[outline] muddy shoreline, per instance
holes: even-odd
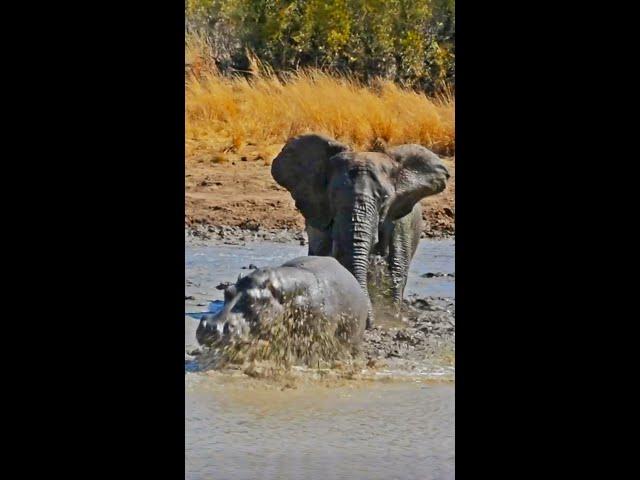
[[[256,241],[270,241],[280,243],[297,243],[300,245],[308,245],[308,239],[305,229],[291,228],[293,229],[266,228],[256,225],[251,228],[244,228],[239,226],[221,225],[211,225],[195,224],[197,225],[185,227],[185,241],[197,242],[206,241],[218,242],[223,244],[232,245],[240,245],[245,242]],[[421,232],[421,239],[443,239],[456,238],[453,232],[438,230],[434,231],[429,230]]]
[[[444,380],[453,380],[455,351],[455,299],[443,297],[414,297],[407,300],[404,313],[404,318],[391,324],[384,322],[365,332],[360,354],[346,361],[328,361],[313,367],[298,365],[292,371],[291,366],[285,368],[268,362],[248,362],[237,365],[228,364],[223,366],[216,365],[214,352],[206,348],[189,346],[185,353],[185,365],[188,371],[198,371],[215,370],[230,372],[239,371],[250,377],[273,379],[277,377],[285,377],[290,380],[294,377],[307,376],[319,376],[325,379],[370,379],[383,376],[401,378],[428,377],[433,378],[440,377]]]

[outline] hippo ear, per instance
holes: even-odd
[[[399,164],[395,174],[395,181],[396,193],[390,204],[388,214],[393,221],[410,213],[417,202],[426,197],[441,192],[445,188],[449,173],[437,155],[424,147],[414,144],[406,144],[389,149],[385,152]]]
[[[224,301],[227,302],[231,301],[237,294],[237,290],[235,285],[229,285],[224,291]]]
[[[280,153],[273,161],[271,172],[274,179],[278,184],[289,190],[295,202],[296,206],[301,212],[310,226],[321,230],[326,229],[331,221],[331,215],[327,190],[329,171],[329,159],[336,154],[350,150],[348,147],[331,138],[316,134],[306,134],[295,137],[287,142]]]

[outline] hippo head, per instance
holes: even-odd
[[[222,310],[216,314],[207,314],[202,317],[196,332],[196,338],[200,344],[210,344],[222,341],[227,341],[235,337],[245,337],[262,322],[272,320],[284,312],[282,292],[280,283],[271,270],[257,270],[247,276],[239,279],[236,284],[228,287],[224,292],[225,302]]]

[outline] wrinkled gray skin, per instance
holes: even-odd
[[[347,340],[355,347],[361,342],[368,312],[368,299],[353,276],[332,257],[307,256],[294,259],[285,263],[280,267],[259,269],[240,279],[236,283],[225,290],[225,302],[222,310],[217,314],[207,314],[202,317],[196,333],[196,338],[200,344],[208,344],[234,336],[246,336],[261,322],[269,322],[294,309],[305,312],[315,319],[327,319],[334,322],[340,317],[347,321]]]
[[[445,189],[449,173],[437,155],[422,146],[413,144],[402,145],[388,149],[384,153],[372,152],[357,152],[331,138],[315,134],[305,134],[289,140],[272,164],[272,175],[278,184],[288,189],[305,219],[309,242],[309,255],[333,256],[352,273],[368,296],[367,277],[370,255],[380,255],[386,260],[392,284],[393,302],[399,306],[403,297],[409,266],[418,244],[422,227],[422,210],[419,202],[422,198],[439,193]],[[370,301],[367,328],[373,326],[373,314]]]

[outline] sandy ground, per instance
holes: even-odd
[[[277,185],[271,176],[270,169],[271,160],[279,153],[281,145],[274,145],[264,148],[246,146],[239,152],[225,152],[195,156],[186,159],[185,198],[185,226],[190,229],[226,226],[237,227],[247,231],[268,230],[287,230],[300,231],[304,229],[304,219],[296,209],[292,198],[287,190]],[[451,174],[447,188],[443,193],[423,200],[425,226],[423,231],[428,238],[454,235],[455,209],[454,205],[455,189],[455,161],[451,158],[444,160]]]

